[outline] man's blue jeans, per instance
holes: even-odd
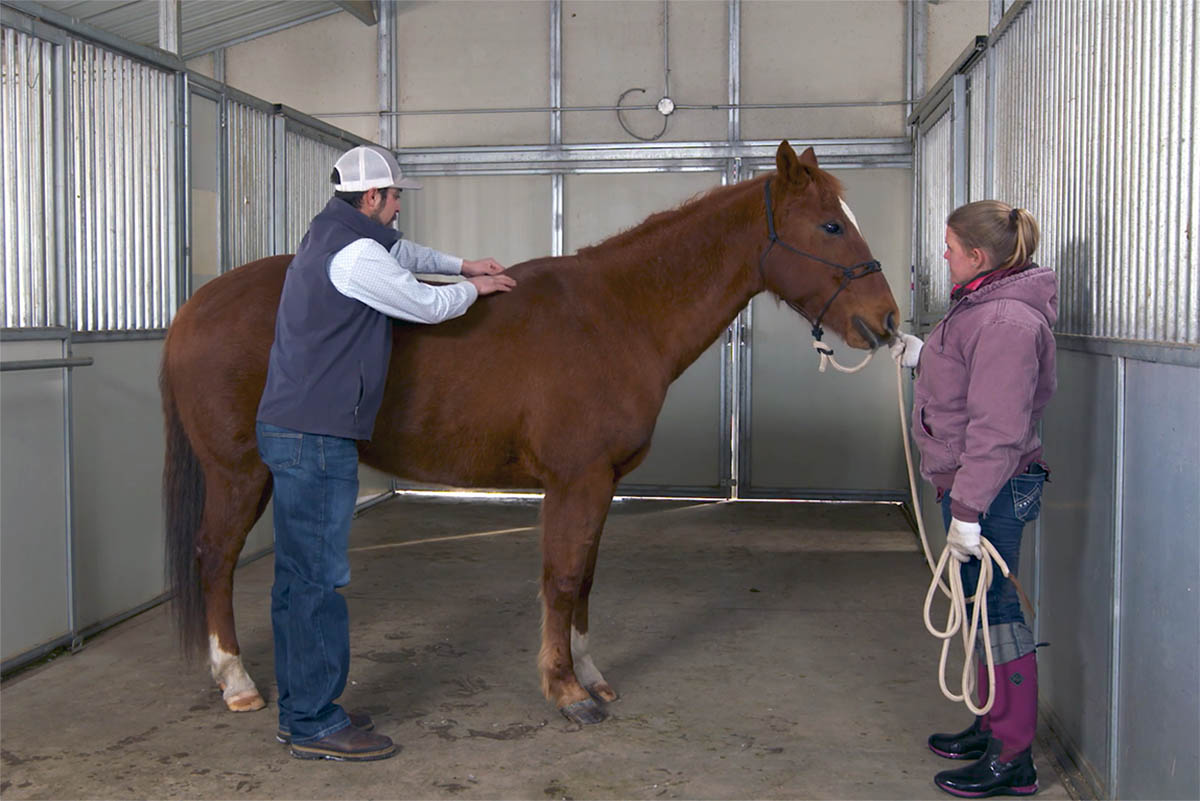
[[[334,702],[344,691],[349,669],[349,628],[346,601],[336,589],[349,583],[348,535],[358,492],[358,455],[355,440],[300,432],[260,422],[255,426],[260,456],[272,472],[274,485],[275,572],[271,603],[280,728],[291,733],[292,742],[300,744],[322,738],[349,725],[347,713]]]
[[[1006,482],[986,513],[978,521],[982,527],[981,535],[990,541],[1005,561],[1013,575],[1018,575],[1023,527],[1026,523],[1036,519],[1040,511],[1043,484],[1047,476],[1045,469],[1035,463],[1030,469]],[[989,623],[1025,623],[1015,586],[997,570],[993,573],[993,582],[986,595]],[[974,594],[980,571],[980,560],[973,558],[960,566],[964,592],[968,597]],[[944,523],[948,531],[951,519],[951,495],[947,491],[942,498],[942,510]],[[968,615],[972,608],[968,604]]]

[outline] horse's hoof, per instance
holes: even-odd
[[[610,703],[616,701],[619,697],[615,690],[606,682],[601,681],[589,686],[586,688],[591,696],[596,700],[601,702]]]
[[[563,706],[560,711],[569,721],[583,725],[600,723],[609,716],[595,700],[589,698]]]
[[[265,708],[266,704],[261,695],[257,690],[249,690],[234,695],[224,700],[229,710],[235,712],[243,712],[254,711]]]

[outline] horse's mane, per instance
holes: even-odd
[[[750,181],[729,185],[717,186],[701,192],[682,202],[673,208],[652,214],[643,221],[621,231],[595,244],[579,248],[577,252],[579,256],[586,256],[598,250],[622,246],[654,236],[687,218],[688,214],[697,207],[706,204],[727,208],[731,214],[746,210],[733,208],[742,198],[737,190],[751,185],[758,186],[774,176],[773,172],[756,177]],[[825,170],[818,169],[811,172],[813,182],[822,197],[842,198],[843,186],[840,180]]]

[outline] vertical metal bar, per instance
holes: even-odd
[[[181,12],[181,0],[158,0],[158,48],[176,54],[180,54]]]
[[[188,111],[187,72],[180,72],[162,76],[169,116],[167,130],[174,134],[167,140],[171,169],[167,174],[171,182],[167,196],[175,200],[170,210],[174,239],[175,270],[167,266],[166,279],[170,281],[167,293],[157,298],[159,313],[154,323],[156,328],[165,328],[171,321],[171,311],[190,290],[191,261],[190,256],[191,228],[190,163],[188,156],[190,122]]]
[[[914,71],[912,77],[912,85],[913,97],[918,101],[925,96],[926,88],[926,69],[928,42],[928,3],[924,0],[916,0],[913,4]]]
[[[967,138],[969,121],[967,109],[967,77],[961,73],[953,76],[952,83],[951,121],[953,138],[952,153],[952,207],[957,208],[967,202],[967,175],[969,167],[967,163]]]
[[[741,355],[741,332],[745,325],[746,310],[741,310],[726,330],[722,361],[720,402],[721,436],[719,483],[724,488],[726,499],[736,499],[739,494],[739,463],[743,442],[739,428],[739,423],[743,399],[740,377]],[[742,159],[734,158],[728,161],[723,181],[725,185],[733,185],[743,178]]]
[[[19,226],[17,214],[18,198],[18,181],[6,180],[2,182],[3,206],[3,228],[5,235],[0,238],[0,243],[4,256],[4,313],[2,323],[5,327],[15,327],[15,278],[20,264],[17,250]],[[0,98],[1,121],[6,132],[17,131],[17,103],[19,83],[15,73],[17,31],[3,27],[0,32],[3,38],[4,81]],[[16,153],[16,137],[6,134],[3,138],[2,167],[6,176],[17,176]]]
[[[391,112],[396,111],[396,47],[395,42],[396,8],[395,3],[389,2],[377,3],[377,53],[379,120],[378,133],[380,145],[388,149],[394,149],[398,144],[396,135],[397,119]]]
[[[114,61],[113,102],[113,148],[114,160],[112,178],[112,185],[114,196],[114,213],[111,221],[114,234],[114,277],[116,305],[115,316],[115,328],[126,331],[129,327],[129,278],[132,267],[129,259],[127,243],[129,224],[127,204],[128,152],[130,139],[125,112],[128,106],[128,85],[135,67],[126,58],[118,57]]]
[[[38,160],[38,204],[40,223],[37,234],[39,257],[34,261],[33,288],[33,326],[48,326],[48,302],[53,283],[50,277],[57,266],[51,254],[53,246],[59,239],[59,218],[55,215],[54,180],[54,121],[53,108],[55,88],[52,77],[52,67],[49,55],[51,43],[38,41],[37,46],[38,77],[36,81],[40,154]]]
[[[550,64],[549,68],[550,128],[549,134],[551,147],[559,147],[562,143],[562,118],[561,105],[563,76],[562,71],[563,46],[562,35],[562,0],[551,0],[549,7],[549,32]],[[561,171],[551,174],[551,256],[564,255],[565,239],[565,176]]]
[[[727,139],[732,143],[739,141],[741,136],[740,129],[740,49],[741,27],[741,0],[728,0],[728,102],[730,106],[728,121]]]
[[[288,186],[286,122],[282,115],[277,114],[272,117],[272,148],[273,156],[272,189],[270,200],[271,216],[272,253],[276,254],[288,252],[287,235],[287,198]]]
[[[1188,62],[1182,70],[1183,80],[1178,92],[1183,113],[1181,124],[1183,135],[1179,144],[1181,163],[1186,166],[1182,184],[1187,194],[1181,204],[1180,224],[1192,233],[1182,245],[1178,262],[1183,282],[1179,294],[1183,299],[1179,311],[1183,322],[1182,339],[1190,343],[1200,343],[1200,276],[1189,266],[1200,263],[1200,195],[1200,167],[1196,163],[1194,155],[1197,138],[1197,122],[1200,118],[1195,107],[1200,100],[1197,96],[1197,87],[1200,83],[1200,58],[1197,53],[1197,36],[1200,32],[1200,4],[1192,3],[1190,7],[1193,14],[1184,26],[1185,32],[1182,48]]]
[[[1126,371],[1126,358],[1116,357],[1115,362],[1115,392],[1114,467],[1112,494],[1113,536],[1112,545],[1113,561],[1111,583],[1113,589],[1111,615],[1111,670],[1110,677],[1108,730],[1110,735],[1107,778],[1108,790],[1110,798],[1121,798],[1117,783],[1120,773],[1118,767],[1121,750],[1120,723],[1122,710],[1121,685],[1122,678],[1121,657],[1123,586],[1123,508],[1125,457]]]
[[[565,175],[559,171],[551,174],[551,256],[561,256],[564,252],[564,207]]]
[[[549,91],[552,110],[550,114],[550,146],[555,147],[562,145],[562,114],[561,109],[562,87],[562,0],[551,0],[549,7],[550,19],[549,30],[550,42]]]
[[[72,242],[73,227],[65,222],[70,219],[69,192],[68,176],[73,173],[66,139],[70,124],[69,111],[69,96],[72,90],[67,78],[68,48],[64,45],[56,45],[53,52],[53,81],[55,89],[54,108],[54,180],[55,218],[63,222],[55,246],[55,272],[56,280],[53,318],[49,321],[51,325],[69,327],[74,317],[72,304],[75,295],[72,279],[70,255],[73,251]]]
[[[18,256],[13,299],[14,319],[17,326],[27,325],[26,300],[28,277],[32,256],[31,242],[32,224],[30,217],[32,194],[30,182],[29,145],[30,137],[16,137],[18,141],[16,148],[16,172],[14,177],[19,181],[20,189],[16,210],[17,214],[17,242]],[[29,130],[28,52],[29,48],[28,37],[22,36],[17,38],[17,52],[14,75],[18,83],[16,131]]]

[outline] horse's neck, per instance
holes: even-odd
[[[656,351],[663,356],[671,379],[677,376],[713,342],[763,286],[757,258],[767,243],[766,220],[754,200],[762,194],[760,182],[720,189],[712,196],[688,205],[650,224],[642,237],[636,228],[595,248],[605,254],[609,276],[625,271],[622,283],[640,288],[636,296],[630,299],[627,311],[637,319],[637,335],[653,339]]]

